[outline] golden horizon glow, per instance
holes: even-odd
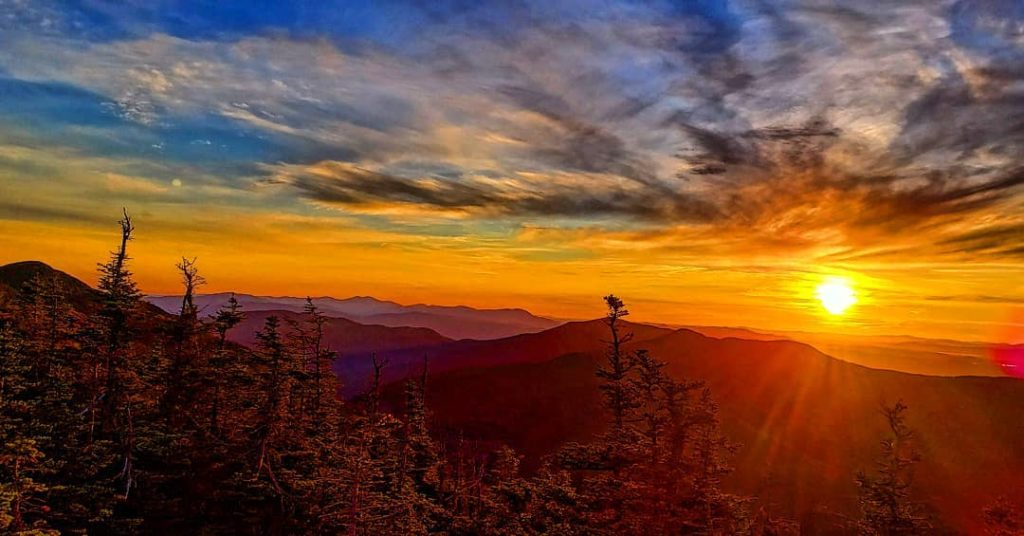
[[[1004,266],[931,264],[932,277],[919,278],[916,265],[817,265],[811,257],[772,258],[767,256],[748,260],[733,255],[699,259],[634,240],[632,251],[616,243],[596,242],[602,235],[590,234],[576,256],[559,256],[559,243],[549,243],[544,236],[523,234],[493,243],[456,237],[418,237],[362,228],[320,218],[246,213],[235,210],[223,222],[215,211],[193,215],[137,212],[138,235],[130,246],[131,266],[145,294],[172,294],[181,290],[174,266],[182,256],[198,257],[200,270],[209,282],[200,292],[238,292],[259,295],[328,295],[341,298],[367,294],[401,303],[428,303],[486,308],[521,307],[539,315],[561,319],[593,319],[603,314],[599,297],[613,291],[628,301],[635,321],[667,324],[744,327],[772,332],[810,331],[859,335],[900,335],[982,341],[1023,342],[1024,324],[1009,305],[971,297],[1004,283]],[[11,247],[0,250],[0,264],[37,259],[95,285],[96,267],[116,244],[115,221],[120,208],[110,203],[95,212],[113,214],[104,221],[69,226],[66,222],[0,222],[0,242]],[[816,295],[816,286],[832,276],[847,278],[856,292],[857,304],[839,316],[826,313]]]

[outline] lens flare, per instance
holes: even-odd
[[[1007,344],[992,344],[988,350],[990,358],[999,369],[1006,375],[1024,379],[1024,344],[1020,344],[1024,341],[1024,308],[1015,308],[1008,311],[1004,327],[995,334],[995,340],[1007,341]]]
[[[841,315],[857,301],[856,295],[848,280],[844,278],[835,277],[831,277],[819,285],[816,290],[816,295],[824,308],[832,315]]]

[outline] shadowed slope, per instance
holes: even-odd
[[[449,343],[450,339],[426,328],[394,327],[361,324],[347,319],[327,317],[324,327],[324,345],[337,353],[334,369],[342,380],[344,392],[348,394],[357,393],[364,389],[372,371],[371,356],[375,353],[385,358],[395,352],[404,352],[411,356],[422,356],[426,349]],[[252,347],[257,343],[256,334],[263,326],[268,316],[276,316],[282,321],[284,335],[295,335],[294,325],[307,322],[307,315],[289,311],[247,311],[243,322],[229,332],[229,340]]]
[[[384,379],[391,381],[418,374],[421,370],[423,358],[428,357],[430,372],[436,373],[458,369],[480,367],[492,367],[505,364],[544,362],[569,353],[599,353],[603,351],[607,328],[602,320],[572,322],[538,333],[524,334],[497,340],[461,340],[426,349],[414,349],[386,353],[389,363]],[[623,322],[634,333],[636,342],[646,341],[671,333],[671,329]],[[369,365],[367,360],[366,369],[368,374]],[[356,392],[346,391],[350,396]]]
[[[806,345],[789,341],[756,341],[709,338],[687,329],[631,344],[645,348],[667,363],[672,376],[706,380],[721,408],[723,427],[730,438],[742,445],[735,460],[737,470],[728,483],[736,489],[760,495],[781,512],[801,520],[808,529],[816,524],[832,525],[856,513],[855,471],[871,470],[885,426],[878,409],[901,398],[910,406],[909,423],[917,430],[925,458],[918,473],[917,494],[931,502],[951,525],[961,530],[978,530],[982,508],[1000,495],[1019,493],[1024,464],[1015,451],[1024,441],[1024,423],[1017,417],[1024,404],[1024,382],[1007,378],[939,378],[871,369],[834,359]],[[505,441],[527,456],[530,467],[565,441],[583,439],[602,430],[600,401],[594,371],[601,356],[599,347],[545,361],[540,355],[526,356],[523,363],[487,368],[470,368],[432,376],[429,400],[441,428],[484,440]],[[585,323],[572,326],[590,333]],[[518,345],[525,355],[528,345]]]

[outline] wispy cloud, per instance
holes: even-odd
[[[296,189],[309,199],[327,204],[356,210],[383,205],[403,205],[420,208],[425,212],[437,211],[484,217],[544,216],[587,219],[620,217],[653,222],[699,222],[711,220],[717,216],[715,207],[697,197],[678,192],[663,192],[623,181],[621,176],[559,172],[550,172],[542,174],[520,173],[513,177],[463,176],[459,175],[402,177],[358,167],[343,162],[321,162],[310,166],[276,165],[268,184],[286,184]]]

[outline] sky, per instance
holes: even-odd
[[[600,316],[602,295],[613,292],[626,299],[638,321],[1007,341],[1024,339],[1024,5],[1017,0],[861,0],[504,1],[106,1],[0,0],[0,262],[39,259],[94,283],[96,265],[115,244],[121,207],[129,209],[137,227],[132,266],[144,292],[177,292],[176,260],[195,256],[208,283],[204,290],[281,295],[369,295],[404,302],[524,307],[559,319]],[[831,315],[817,302],[815,288],[838,278],[853,288],[857,302],[842,315]]]

